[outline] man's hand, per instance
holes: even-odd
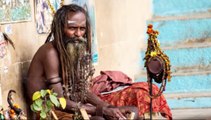
[[[103,114],[107,117],[105,118],[109,118],[109,120],[113,120],[111,119],[118,120],[125,120],[126,118],[121,112],[119,109],[120,108],[114,107],[104,107],[103,110]]]
[[[132,120],[133,119],[137,120],[136,119],[138,120],[139,118],[139,111],[137,107],[133,106],[123,106],[119,107],[119,108],[122,114],[128,118],[131,118],[131,114],[133,116]]]
[[[80,106],[86,110],[88,114],[94,114],[96,110],[96,107],[90,104],[82,104],[84,105]]]

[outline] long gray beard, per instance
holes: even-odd
[[[86,46],[86,42],[69,42],[68,44],[67,42],[67,47],[66,47],[69,57],[69,63],[74,66],[77,65],[78,62],[80,58],[86,54],[87,53]]]
[[[70,99],[76,102],[83,102],[86,100],[86,96],[88,87],[88,81],[86,76],[85,75],[87,71],[87,66],[90,66],[91,62],[91,57],[88,58],[89,55],[86,49],[86,44],[85,40],[74,40],[72,41],[67,43],[67,47],[66,48],[69,55],[69,62],[70,66],[68,72],[69,77],[68,75],[69,80],[68,81],[68,85],[69,91],[68,91]]]

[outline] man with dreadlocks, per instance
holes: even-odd
[[[31,63],[28,73],[27,87],[28,89],[28,97],[31,99],[34,92],[38,91],[42,89],[53,89],[54,92],[58,93],[58,97],[65,97],[67,102],[66,110],[62,110],[58,108],[56,109],[56,113],[59,119],[72,119],[72,117],[69,113],[75,114],[80,108],[83,108],[92,116],[91,119],[98,119],[96,120],[105,119],[125,119],[125,114],[131,111],[138,113],[138,111],[136,108],[131,106],[115,107],[105,102],[100,99],[94,94],[87,90],[88,86],[87,81],[88,77],[93,74],[93,70],[91,64],[91,32],[89,19],[86,11],[81,7],[77,5],[71,4],[69,5],[64,5],[55,13],[50,32],[44,45],[42,45],[36,53]]]

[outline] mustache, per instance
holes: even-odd
[[[64,42],[65,44],[72,43],[87,43],[87,39],[86,39],[83,37],[70,37],[72,38],[68,37],[65,37]]]

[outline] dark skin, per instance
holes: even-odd
[[[28,83],[27,81],[28,94],[29,98],[32,98],[33,93],[42,89],[53,89],[58,95],[58,97],[63,97],[63,93],[62,84],[61,82],[47,86],[46,81],[56,77],[61,77],[60,72],[60,65],[59,54],[55,47],[53,46],[52,42],[48,42],[40,47],[38,51],[36,53],[31,63],[28,74]],[[86,104],[82,104],[81,108],[85,108],[88,114],[95,115],[97,106],[101,106],[103,111],[103,115],[108,116],[109,119],[126,119],[125,114],[128,112],[133,111],[137,113],[137,108],[135,107],[109,107],[108,108],[109,104],[103,101],[98,97],[94,94],[90,92],[88,92],[87,102],[90,105]],[[64,32],[67,37],[84,37],[84,36],[86,32],[85,27],[86,29],[86,19],[85,15],[81,12],[72,12],[68,14],[68,21],[64,28]],[[77,108],[77,103],[68,99],[66,99],[67,103],[67,105],[64,111],[68,112],[72,112],[72,108]],[[93,117],[93,119],[97,119],[95,118]]]

